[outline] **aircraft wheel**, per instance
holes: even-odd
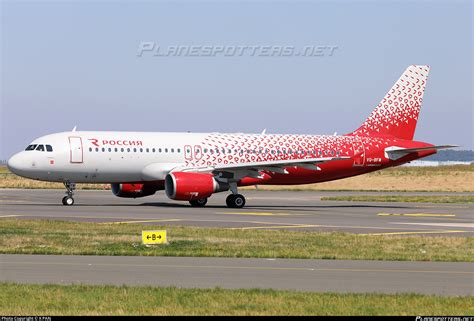
[[[239,194],[230,194],[226,199],[226,203],[229,208],[243,208],[245,204],[245,198],[243,195]]]
[[[190,206],[197,207],[204,207],[206,204],[208,199],[206,198],[202,198],[204,199],[192,200],[188,202],[192,205]]]
[[[64,196],[62,200],[62,204],[68,206],[70,206],[74,204],[74,199],[72,197],[68,196]]]

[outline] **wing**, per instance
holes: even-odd
[[[311,158],[287,160],[275,160],[256,162],[252,162],[233,164],[220,164],[204,167],[194,167],[190,168],[182,167],[173,169],[173,171],[194,172],[201,172],[217,174],[222,173],[227,173],[232,174],[232,179],[240,179],[244,177],[249,177],[260,178],[261,176],[260,171],[267,171],[284,174],[289,174],[285,168],[290,166],[299,167],[311,170],[320,170],[322,169],[315,164],[327,163],[326,162],[350,159],[350,157],[327,157],[325,158]]]

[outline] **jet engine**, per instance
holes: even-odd
[[[225,191],[229,190],[229,184],[217,181],[212,174],[202,173],[178,172],[168,173],[165,179],[165,188],[166,194],[170,199],[187,201],[203,199],[208,197],[214,193]]]

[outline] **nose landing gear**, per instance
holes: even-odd
[[[63,183],[65,184],[66,190],[66,196],[63,197],[62,202],[63,205],[70,206],[74,204],[74,200],[73,196],[75,188],[75,183],[74,183],[67,181]]]

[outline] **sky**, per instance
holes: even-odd
[[[180,1],[176,2],[154,1],[1,1],[0,63],[0,159],[6,159],[23,148],[36,137],[51,133],[71,130],[75,126],[80,130],[234,132],[260,133],[265,127],[269,133],[316,134],[348,133],[358,128],[406,68],[412,64],[429,64],[431,68],[415,138],[432,144],[460,144],[462,149],[473,149],[473,98],[472,1],[325,1],[301,2],[289,1],[269,2],[226,1],[220,2]],[[139,50],[145,46],[160,47],[160,54],[174,48],[207,47],[216,50],[214,55],[153,55],[157,52]],[[233,46],[260,48],[257,54],[226,55],[218,53],[216,48]],[[293,48],[291,55],[267,55],[262,47]],[[319,48],[315,55],[295,55],[306,47]]]

